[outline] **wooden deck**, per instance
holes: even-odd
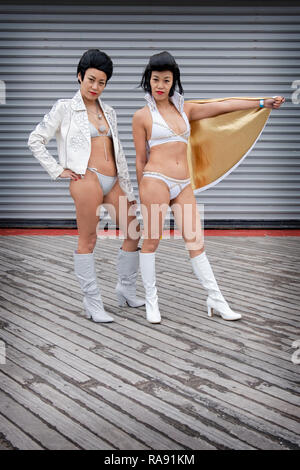
[[[0,237],[1,281],[0,336],[6,347],[6,363],[0,366],[0,449],[97,449],[112,450],[293,449],[300,449],[299,365],[292,363],[293,341],[300,339],[299,320],[299,237],[206,237],[206,250],[222,291],[233,309],[243,314],[241,322],[226,322],[218,317],[208,318],[205,304],[206,294],[193,274],[182,240],[162,240],[157,256],[157,284],[163,321],[159,326],[146,323],[144,309],[118,308],[114,292],[116,281],[115,261],[121,240],[98,240],[96,254],[98,278],[106,308],[115,318],[115,322],[107,325],[96,324],[83,317],[80,287],[73,272],[72,254],[77,245],[77,236],[8,236]],[[139,277],[138,292],[143,296],[143,287]]]

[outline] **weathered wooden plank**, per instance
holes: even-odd
[[[42,450],[44,449],[40,446],[11,422],[4,417],[4,416],[0,414],[0,430],[1,440],[5,439],[6,443],[6,448],[12,449],[23,450]],[[4,446],[0,446],[1,450],[5,448]]]
[[[88,411],[89,401],[87,405],[82,403],[78,405],[76,402],[54,388],[46,384],[37,382],[30,385],[29,388],[39,394],[42,398],[52,402],[55,407],[68,415],[74,422],[78,422],[96,435],[110,443],[116,448],[120,450],[146,450],[147,447],[136,439],[125,433],[120,429],[105,420],[93,411]]]
[[[205,338],[197,337],[197,333],[196,335],[188,338],[192,347],[193,345],[191,352],[187,354],[194,354],[199,355],[203,348],[210,346],[213,351],[215,349],[214,342],[218,345],[218,341],[214,338]],[[140,321],[137,326],[137,320],[133,321],[128,320],[124,323],[126,328],[130,328],[132,332],[135,331],[136,337],[143,341],[143,325],[140,325]],[[237,347],[230,350],[223,349],[223,355],[232,354],[235,350],[236,352],[235,356],[238,358],[237,352],[239,354],[239,363],[241,367],[246,356],[243,353],[243,347]],[[278,374],[281,379],[283,377],[291,381],[297,380],[297,372],[295,375],[295,366],[293,366],[294,372],[290,373],[284,370],[282,371],[280,370]],[[155,330],[149,330],[144,340],[145,343],[152,345],[152,342],[155,341]],[[222,342],[219,349],[220,355],[216,358],[216,362],[219,362],[220,357],[222,357],[222,352],[223,342]],[[179,357],[182,357],[182,351],[170,351],[175,355],[179,355]],[[115,330],[121,331],[122,327],[119,325],[115,325]],[[259,373],[259,367],[262,365],[259,363],[256,369]],[[159,349],[162,349],[161,345],[157,345]],[[180,333],[183,329],[183,327],[180,327]],[[268,366],[266,370],[270,370],[270,366]],[[172,329],[170,329],[169,333],[172,334]],[[181,332],[181,337],[184,338],[184,336]],[[263,376],[265,378],[265,371]],[[255,371],[256,377],[257,375]]]
[[[286,437],[284,438],[288,439],[287,438],[286,432],[284,432],[282,433],[282,429],[281,431],[280,429],[279,434],[282,434]],[[272,431],[275,436],[277,431],[278,434],[278,430],[277,427],[275,432],[273,428]],[[190,397],[191,396],[190,392],[188,392],[188,396]],[[119,389],[118,386],[116,386],[117,390]],[[265,424],[264,422],[264,426],[265,428]],[[240,413],[239,416],[240,418]],[[293,437],[292,440],[293,442]],[[232,411],[231,409],[230,411]],[[241,414],[243,414],[242,412]],[[110,384],[111,386],[111,383]],[[255,422],[256,424],[256,421]]]
[[[3,433],[13,446],[20,450],[36,450],[40,449],[59,450],[76,450],[77,447],[56,431],[50,427],[43,421],[35,416],[32,412],[20,405],[9,396],[0,391],[0,410],[2,415],[0,418],[1,428]],[[8,368],[11,372],[12,367]],[[25,434],[22,429],[27,433]]]
[[[229,391],[220,391],[216,388],[213,389],[205,385],[202,387],[202,390],[207,392],[213,394],[215,398],[223,400],[230,404],[238,405],[241,409],[245,409],[249,412],[256,416],[261,417],[265,421],[273,423],[278,427],[277,435],[281,435],[281,428],[286,429],[292,432],[292,437],[291,441],[298,445],[300,444],[299,422],[295,420],[285,419],[279,414],[270,409],[268,410],[260,405],[254,401],[248,400],[241,396],[240,396],[237,404],[237,398],[235,394]]]
[[[288,448],[281,443],[272,440],[272,436],[266,436],[256,430],[252,430],[247,427],[244,427],[223,419],[220,425],[226,429],[229,434],[237,437],[241,440],[254,446],[255,448],[264,450],[283,450]],[[191,406],[190,399],[177,395],[174,401],[174,394],[170,392],[170,390],[161,387],[156,389],[156,396],[183,409],[187,409],[191,410]],[[194,402],[192,407],[192,411],[195,415],[200,413],[199,404]],[[207,418],[210,419],[210,415],[208,414]]]
[[[108,383],[109,385],[113,385],[111,383],[111,380],[108,382],[107,381],[106,379],[105,383]],[[128,363],[128,360],[127,361]],[[206,411],[206,410],[205,409],[205,411]]]
[[[295,394],[286,391],[286,387],[290,384],[283,379],[275,380],[272,374],[261,374],[253,367],[253,369],[240,367],[238,361],[230,363],[225,356],[221,361],[222,354],[218,355],[214,363],[214,357],[207,354],[207,356],[200,354],[195,357],[193,354],[186,353],[178,355],[176,358],[171,354],[148,346],[146,353],[156,359],[161,363],[165,361],[171,362],[174,366],[178,365],[179,368],[193,374],[193,376],[200,377],[199,373],[199,369],[204,367],[208,370],[218,371],[221,376],[232,379],[232,385],[235,386],[235,381],[245,385],[251,386],[251,388],[259,389],[262,384],[265,385],[264,390],[266,394],[265,400],[268,401],[268,394],[279,398],[281,394],[285,397],[284,399],[287,403],[298,404],[299,400],[297,393],[299,390],[297,383],[294,388]]]
[[[69,366],[63,362],[56,359],[51,352],[52,346],[44,342],[45,346],[40,347],[32,346],[31,341],[24,341],[24,336],[20,330],[19,336],[14,333],[10,333],[8,329],[0,329],[0,335],[1,339],[8,345],[7,354],[9,354],[9,345],[13,345],[21,351],[33,357],[37,360],[56,370],[60,370],[61,373],[69,377],[73,380],[79,382],[85,382],[90,379],[87,375],[82,372],[80,372],[75,368]],[[37,342],[38,338],[34,337],[34,341]]]
[[[257,292],[256,291],[252,293],[254,294],[252,295],[256,295],[257,297]],[[284,305],[281,305],[281,307],[284,307]],[[64,261],[64,259],[60,260],[63,261]],[[259,287],[256,288],[259,289]],[[225,290],[224,292],[226,292]],[[249,273],[249,270],[248,271]],[[191,274],[191,271],[190,272]],[[282,308],[281,309],[282,311]]]
[[[152,366],[151,361],[153,362],[151,358],[148,359],[145,354],[140,354],[136,349],[136,347],[132,350],[123,345],[122,348],[122,355],[130,356],[135,360],[139,360],[143,365],[147,364]],[[119,345],[110,339],[108,340],[102,337],[101,342],[102,346],[100,352],[105,355],[104,344],[109,349],[107,353],[108,354],[110,350],[118,351]],[[201,357],[201,361],[192,355],[188,356],[190,360],[197,361],[203,365],[204,364],[208,367],[217,367],[211,361],[213,358],[214,354],[207,354],[208,361],[203,360],[204,356],[202,352]],[[159,369],[165,373],[175,375],[180,374],[174,367],[164,366],[164,363],[160,361]],[[242,374],[236,372],[237,368],[235,368],[234,377],[246,385],[251,380],[251,376]],[[147,355],[151,353],[154,358],[156,357],[162,359],[163,354],[166,358],[167,355],[156,349],[151,352],[148,347],[147,351]],[[193,367],[189,366],[187,370],[191,370],[193,374],[197,373],[197,366]],[[31,314],[27,312],[24,312],[24,318],[31,319]],[[268,376],[264,374],[260,377],[266,381],[268,377],[273,377],[270,375]],[[219,364],[218,369],[220,369],[220,363],[218,355],[215,360],[216,364]],[[175,363],[174,362],[173,356],[170,355],[169,364]],[[222,374],[226,374],[226,370],[229,367],[221,368]],[[252,376],[257,377],[255,368]],[[143,343],[140,343],[139,347],[143,347]],[[228,366],[225,358],[225,365]],[[31,331],[36,333],[31,327]],[[74,324],[72,324],[72,328],[74,328]],[[281,386],[281,381],[278,382]]]
[[[53,292],[49,289],[45,289],[39,290],[32,286],[31,294],[27,293],[23,290],[22,295],[28,301],[32,300],[33,295],[37,293],[36,291],[38,290],[38,297],[36,303],[42,308],[52,309],[60,313],[66,314],[66,311],[59,307],[55,308],[55,300],[60,304],[62,300],[60,294],[56,294],[54,299],[49,300],[49,296]],[[156,331],[156,338],[160,339],[168,344],[176,346],[186,350],[191,348],[183,342],[178,339],[174,339],[174,337],[170,337]],[[3,281],[3,286],[4,284],[8,292],[10,288],[8,283]],[[77,305],[75,300],[73,297],[72,301],[72,305]],[[82,301],[83,300],[78,301],[78,305],[82,306]],[[98,324],[99,330],[105,326]],[[68,303],[68,308],[71,309],[70,301]],[[4,298],[8,294],[3,293]],[[81,298],[83,294],[78,293]],[[112,308],[107,310],[112,312]],[[114,328],[113,324],[110,328]],[[82,307],[80,309],[82,312]]]
[[[0,244],[2,302],[1,319],[6,328],[0,334],[11,350],[11,343],[24,356],[33,369],[44,368],[41,380],[16,367],[9,372],[14,383],[26,381],[25,387],[35,400],[38,395],[56,412],[55,398],[62,403],[62,409],[72,421],[77,420],[72,408],[73,401],[84,409],[85,399],[93,399],[90,419],[96,423],[98,415],[117,426],[121,416],[141,426],[141,435],[146,436],[147,427],[153,432],[148,441],[139,438],[138,432],[130,434],[124,423],[125,443],[128,435],[150,448],[157,442],[157,436],[164,436],[166,447],[181,443],[184,448],[204,448],[208,446],[220,448],[300,448],[298,428],[298,367],[291,362],[292,344],[299,324],[298,291],[300,284],[297,280],[300,268],[294,263],[300,247],[297,238],[211,237],[205,241],[208,255],[224,295],[233,307],[237,305],[246,312],[241,322],[225,322],[219,318],[208,319],[205,310],[206,294],[194,276],[182,240],[162,240],[157,257],[157,282],[163,321],[161,325],[147,325],[144,309],[119,309],[113,292],[117,278],[115,263],[121,240],[99,240],[95,251],[98,280],[102,287],[104,303],[117,322],[106,326],[89,323],[82,315],[82,297],[78,282],[74,275],[72,254],[77,245],[77,237],[61,237],[2,237]],[[102,409],[107,411],[105,416],[95,413],[101,389]],[[221,433],[214,439],[207,432],[206,425]],[[136,378],[131,382],[125,379],[126,370]],[[194,433],[193,443],[188,447],[188,435]],[[80,418],[84,424],[84,412],[77,408]],[[139,277],[138,290],[143,296],[143,288]],[[110,421],[108,414],[112,409],[115,422]],[[101,368],[94,365],[95,358],[100,361]],[[74,446],[86,448],[77,442],[72,441]],[[53,398],[53,403],[46,398],[49,393]],[[191,418],[202,421],[198,426]],[[59,430],[71,443],[68,435]]]
[[[290,341],[288,345],[290,348],[290,344],[291,346],[292,341]]]
[[[60,296],[60,301],[62,299]],[[42,295],[43,295],[43,294],[42,293]],[[46,294],[45,293],[45,295],[46,295]],[[81,304],[81,303],[80,302],[80,304]],[[229,344],[230,344],[230,343],[229,342]]]
[[[291,443],[293,444],[292,448],[299,446],[299,437],[292,432],[275,425],[271,422],[263,418],[258,417],[249,412],[247,408],[240,408],[237,404],[225,403],[218,399],[212,396],[203,398],[203,395],[198,393],[193,395],[193,400],[199,403],[206,405],[208,409],[212,408],[220,413],[224,418],[227,414],[230,418],[229,422],[236,421],[242,423],[246,426],[263,433],[272,439],[279,439],[285,441],[285,445],[290,448]],[[151,404],[151,397],[145,397],[139,394],[136,398],[141,404],[150,407],[155,405]],[[117,393],[126,396],[131,395],[131,391],[129,391],[127,385],[118,387]],[[101,395],[104,393],[103,388],[99,387],[92,387],[93,390]],[[220,445],[226,447],[226,443],[223,441],[222,443],[218,443],[218,449]],[[174,396],[169,405],[174,406]],[[111,392],[106,398],[108,401],[112,395]],[[189,392],[186,396],[191,401],[191,396]],[[166,406],[166,411],[168,416],[172,416],[169,412]],[[214,428],[210,422],[210,427],[213,431]],[[164,402],[162,400],[161,405],[165,406]],[[191,410],[193,406],[191,402],[190,408]],[[120,398],[116,399],[120,402]],[[213,442],[217,442],[215,438]],[[160,408],[158,410],[162,412]]]
[[[110,450],[115,448],[103,440],[56,409],[56,408],[40,398],[31,391],[26,389],[7,376],[0,371],[1,385],[1,389],[3,390],[21,405],[26,407],[31,410],[37,415],[55,428],[74,443],[84,449],[91,450],[103,449],[104,450]]]
[[[43,366],[36,361],[19,353],[17,350],[10,349],[10,357],[13,362],[19,364],[24,368],[34,374],[45,382],[49,383],[59,390],[75,400],[78,403],[83,403],[94,411],[94,413],[111,422],[131,435],[135,436],[143,442],[150,448],[155,449],[159,448],[163,450],[168,449],[179,450],[184,448],[184,445],[197,449],[201,443],[197,440],[190,436],[186,436],[182,433],[177,437],[181,444],[179,444],[163,435],[160,431],[164,431],[169,436],[172,429],[171,425],[165,429],[163,424],[158,431],[152,429],[148,420],[143,424],[137,419],[133,419],[126,413],[126,420],[123,412],[112,407],[105,401],[95,396],[90,392],[88,383],[84,385],[85,389],[80,388],[67,381],[55,372]],[[154,420],[158,417],[153,412]],[[137,418],[142,418],[138,414]]]
[[[237,396],[237,401],[241,395],[242,395],[248,399],[264,405],[268,408],[272,408],[279,413],[273,414],[274,420],[278,418],[279,422],[278,424],[284,426],[294,432],[297,432],[298,427],[294,421],[284,416],[286,414],[296,417],[300,417],[300,412],[298,407],[279,399],[269,396],[254,389],[247,387],[233,379],[230,375],[225,378],[212,370],[206,369],[207,370],[199,369],[197,374],[199,386],[201,390],[201,382],[205,383],[210,382],[212,387],[214,385],[220,388],[232,390]],[[130,367],[133,362],[129,358],[111,351],[109,349],[105,350],[102,348],[101,353],[105,355],[105,357],[114,357],[117,362],[126,364]],[[167,384],[175,388],[180,389],[180,385],[172,378],[159,373],[158,377]],[[136,363],[136,369],[142,371],[151,377],[152,374],[150,369],[143,364]],[[193,376],[188,377],[188,376],[182,378],[185,379],[185,384],[189,383],[190,378],[192,382],[196,376],[194,373]],[[266,414],[269,412],[266,409]]]
[[[155,410],[165,417],[165,419],[175,420],[177,423],[176,425],[179,429],[184,426],[189,427],[191,430],[200,432],[201,437],[207,439],[208,442],[218,444],[225,447],[240,449],[250,449],[253,447],[236,439],[236,438],[225,433],[216,428],[213,428],[199,419],[185,413],[178,409],[174,406],[158,399],[154,396],[147,393],[140,389],[138,394],[134,393],[135,400],[145,406]],[[132,396],[133,392],[132,387],[126,384],[120,384],[119,391],[126,396]],[[100,395],[106,392],[101,386],[91,387],[91,389]],[[110,399],[109,398],[106,393],[106,399]]]
[[[71,330],[73,327],[73,326],[71,323],[70,326]],[[28,315],[28,313],[25,313],[26,318]],[[135,325],[133,325],[133,330],[135,327]],[[281,374],[282,372],[283,371],[278,372]],[[217,345],[214,345],[214,349],[216,346]],[[59,319],[55,320],[58,321],[59,321]],[[294,367],[295,369],[295,366],[291,366]],[[47,314],[50,315],[52,314]],[[259,365],[258,363],[257,365]],[[128,323],[127,324],[128,326]],[[202,334],[203,336],[203,333]]]
[[[51,346],[51,355],[59,358],[61,351],[66,351],[75,358],[81,357],[75,360],[81,361],[86,367],[82,366],[82,372],[86,370],[85,374],[92,371],[98,376],[103,377],[104,371],[115,374],[133,384],[141,381],[142,377],[123,367],[118,366],[112,361],[107,360],[102,356],[86,349],[66,339],[52,333],[48,330],[44,330],[41,328],[33,327],[31,323],[18,316],[18,326],[21,326],[22,330],[22,338],[35,342],[36,335],[34,330],[38,330],[39,336],[44,339],[51,337],[53,346]],[[18,328],[15,326],[15,332],[18,336]]]

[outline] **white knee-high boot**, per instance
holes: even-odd
[[[129,252],[125,251],[120,248],[118,255],[117,262],[118,282],[116,288],[116,294],[119,301],[119,306],[125,306],[126,302],[130,307],[140,307],[146,304],[143,299],[136,297],[136,282],[138,273],[139,265],[139,249],[133,252]]]
[[[201,283],[204,288],[208,291],[207,305],[208,311],[208,316],[213,316],[213,310],[219,312],[223,319],[228,320],[237,320],[241,318],[241,315],[232,311],[228,304],[221,293],[213,273],[212,269],[205,253],[205,251],[199,255],[191,259],[192,266],[195,274]]]
[[[80,254],[74,251],[74,265],[75,273],[78,279],[84,294],[83,302],[87,318],[92,318],[96,322],[101,322],[105,323],[114,321],[114,319],[105,312],[101,296],[100,290],[97,284],[94,260],[94,253]]]
[[[158,303],[158,299],[156,286],[155,263],[155,253],[141,253],[141,251],[139,255],[140,259],[140,266],[141,274],[146,295],[146,316],[147,320],[151,323],[161,323],[161,316],[159,310]]]

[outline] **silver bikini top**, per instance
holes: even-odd
[[[190,124],[186,115],[184,111],[184,99],[182,95],[175,91],[173,96],[170,98],[173,103],[183,118],[185,122],[186,128],[184,132],[178,134],[172,129],[168,125],[160,113],[158,109],[154,98],[148,92],[145,96],[148,105],[152,116],[152,128],[151,137],[148,141],[148,147],[150,148],[154,146],[177,141],[182,142],[187,144],[190,133]]]
[[[102,132],[98,131],[96,127],[89,121],[89,125],[90,133],[92,138],[95,137],[104,136],[112,138],[111,129],[109,128],[107,132],[107,134],[105,131],[101,133]],[[103,129],[104,127],[106,131],[106,129],[104,125],[103,124]]]

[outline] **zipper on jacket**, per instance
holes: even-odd
[[[103,106],[102,105],[103,112],[106,119],[109,125],[113,139],[113,143],[115,158],[116,166],[117,164],[117,155],[115,141],[117,142],[118,138],[117,138],[118,136],[114,134],[113,126],[110,122],[110,120],[107,116],[107,112],[105,111]],[[119,152],[119,147],[120,147],[118,142],[118,154]],[[118,165],[117,168],[118,170]]]
[[[68,168],[67,161],[67,139],[71,124],[72,112],[71,110],[70,114],[71,114],[69,121],[69,125],[65,141],[66,142],[65,145],[65,152],[66,160],[65,165],[66,163],[66,168]]]

